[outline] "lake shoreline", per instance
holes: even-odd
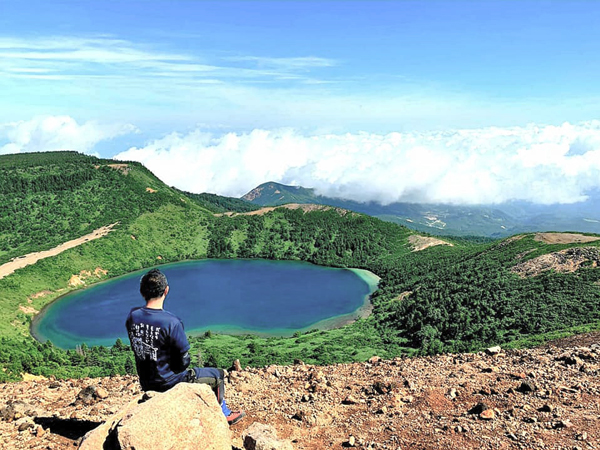
[[[308,326],[289,328],[255,329],[228,324],[218,323],[185,330],[189,335],[196,336],[204,334],[208,330],[215,333],[233,335],[253,335],[263,337],[288,337],[298,332],[304,332],[315,329],[326,330],[340,328],[362,318],[370,317],[373,308],[370,299],[371,294],[375,291],[379,280],[378,276],[364,269],[344,268],[321,266],[303,261],[291,261],[248,259],[237,259],[233,260],[221,259],[202,259],[198,260],[187,260],[155,266],[164,270],[174,266],[179,267],[189,264],[196,264],[226,262],[261,261],[265,263],[282,263],[287,262],[305,264],[325,269],[350,271],[368,286],[368,294],[364,296],[363,302],[356,310],[314,322]],[[40,325],[45,318],[54,321],[53,314],[51,308],[60,300],[81,290],[76,289],[58,297],[43,307],[33,318],[29,327],[30,335],[39,342],[52,341],[54,345],[63,348],[72,348],[85,342],[90,346],[112,346],[118,337],[126,341],[126,335],[107,338],[99,336],[93,337],[80,335],[79,333],[56,327],[54,332],[50,331],[47,324]],[[83,289],[106,285],[117,280],[136,277],[152,268],[146,268],[95,283]],[[143,300],[140,296],[138,306],[143,306]],[[56,332],[60,333],[61,337],[57,337]],[[126,292],[132,291],[131,286]],[[133,291],[137,296],[137,290]],[[167,310],[171,310],[167,304]]]

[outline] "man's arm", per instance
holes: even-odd
[[[180,355],[180,359],[176,361],[176,358],[171,362],[172,368],[174,372],[179,373],[186,369],[190,365],[191,359],[189,353],[190,352],[184,352],[186,353]]]
[[[179,322],[172,330],[171,336],[171,341],[170,362],[172,370],[177,373],[184,371],[190,364],[191,360],[189,353],[190,346],[184,331],[183,323]]]

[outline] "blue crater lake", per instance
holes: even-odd
[[[295,261],[243,260],[197,260],[159,266],[168,278],[170,289],[164,307],[182,319],[188,334],[199,334],[209,330],[221,333],[283,336],[315,328],[326,329],[340,326],[368,313],[370,294],[376,290],[378,278],[366,270],[329,268]],[[124,322],[130,309],[145,303],[139,292],[139,279],[148,270],[144,270],[123,276],[65,295],[46,307],[33,321],[31,332],[40,341],[50,340],[61,348],[73,348],[79,344],[112,346],[118,337],[128,342]]]

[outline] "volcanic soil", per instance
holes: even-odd
[[[600,333],[593,333],[555,342],[541,348],[524,350],[506,350],[492,349],[488,352],[386,360],[373,357],[369,362],[326,366],[313,366],[300,363],[290,366],[273,366],[230,371],[225,393],[231,408],[245,410],[249,416],[232,428],[235,447],[242,448],[242,434],[254,422],[270,424],[297,449],[360,448],[387,449],[600,449]],[[140,393],[138,380],[130,375],[109,378],[72,380],[37,379],[0,385],[0,432],[6,449],[73,449],[86,432],[103,422]]]

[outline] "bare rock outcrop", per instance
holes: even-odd
[[[600,262],[600,250],[596,247],[575,247],[547,254],[525,261],[514,266],[511,270],[522,277],[529,277],[536,276],[545,271],[554,270],[557,272],[566,273],[575,272],[587,264],[591,267],[597,267]]]
[[[98,428],[93,430],[85,436],[80,446],[80,450],[105,450],[109,449],[120,450],[147,449],[159,450],[164,449],[231,450],[231,436],[228,425],[214,394],[208,385],[181,383],[164,393],[152,395],[150,399],[140,404],[138,399],[133,401]]]

